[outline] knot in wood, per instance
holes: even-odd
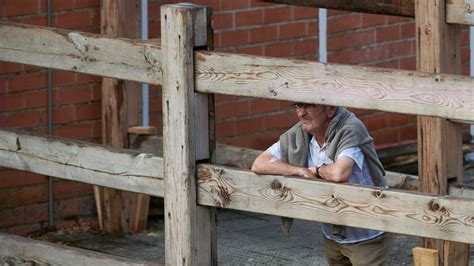
[[[424,31],[425,35],[429,36],[429,35],[433,34],[432,33],[431,25],[425,25],[424,27]]]
[[[439,204],[437,202],[433,201],[431,205],[431,210],[437,212],[435,211],[439,211],[441,208]]]
[[[384,198],[385,196],[385,195],[381,190],[377,190],[373,192],[373,194],[375,197],[381,199],[379,198]]]
[[[283,186],[277,179],[274,179],[271,183],[271,189],[276,190],[280,190]]]

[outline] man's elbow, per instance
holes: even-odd
[[[334,174],[333,182],[339,183],[343,183],[348,181],[351,175],[351,173],[346,171],[336,171],[335,176]]]
[[[263,170],[262,169],[259,164],[254,162],[251,168],[251,171],[258,174],[261,174]]]

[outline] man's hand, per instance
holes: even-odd
[[[305,177],[311,179],[316,179],[316,175],[308,168],[291,165],[284,162],[280,160],[275,159],[269,151],[265,151],[257,157],[252,166],[252,171],[259,174],[270,174],[292,176],[298,176]]]

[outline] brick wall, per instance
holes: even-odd
[[[271,4],[247,0],[198,0],[193,2],[214,7],[215,50],[256,55],[318,60],[318,9]],[[415,28],[413,19],[343,12],[329,10],[328,15],[328,61],[332,63],[354,64],[414,70],[415,66]],[[295,122],[296,118],[289,102],[222,95],[216,95],[217,136],[219,142],[254,148],[263,149],[273,143],[282,132]],[[92,76],[62,71],[53,71],[53,135],[101,143],[100,78]],[[27,129],[47,133],[47,71],[43,68],[0,62],[0,126]],[[0,172],[0,231],[23,234],[44,228],[47,224],[47,178],[34,174],[2,168]],[[55,217],[61,224],[78,217],[85,217],[95,214],[91,185],[57,179],[54,185]],[[381,145],[416,139],[416,117],[361,110],[353,110],[362,118],[374,137],[377,145]],[[98,33],[100,21],[100,0],[63,0],[53,2],[53,27]],[[43,26],[47,25],[46,12],[46,0],[0,0],[0,17],[5,20]],[[149,37],[157,39],[160,35],[160,20],[159,9],[161,4],[180,1],[169,1],[149,0]],[[161,128],[161,89],[155,85],[150,87],[150,124]],[[462,38],[463,72],[468,74],[468,32],[465,28]]]

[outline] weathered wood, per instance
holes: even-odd
[[[210,93],[216,93],[267,98],[271,99],[323,104],[419,115],[426,115],[458,119],[468,121],[474,121],[474,96],[472,92],[474,85],[474,78],[456,75],[438,74],[432,74],[410,71],[343,65],[327,64],[306,61],[285,59],[272,59],[268,58],[224,53],[196,52],[196,91]]]
[[[121,149],[109,148],[101,145],[46,136],[30,133],[15,131],[0,130],[0,166],[76,181],[156,196],[163,197],[164,193],[163,168],[163,159],[149,154],[134,152]]]
[[[312,7],[332,9],[353,12],[359,12],[385,15],[409,17],[415,17],[415,5],[414,0],[359,0],[355,1],[339,0],[334,0],[330,1],[324,0],[266,0],[264,2]],[[474,25],[474,0],[448,0],[446,4],[447,17],[446,18],[447,23],[452,23],[468,25]]]
[[[208,208],[196,205],[196,186],[195,182],[196,168],[196,159],[209,159],[209,142],[207,106],[207,95],[194,94],[193,57],[193,46],[206,46],[209,10],[205,8],[190,4],[178,4],[161,6],[161,22],[163,65],[163,119],[165,195],[165,233],[166,237],[165,252],[166,263],[170,265],[210,265],[218,263],[214,260],[215,248],[214,240],[215,220],[212,211]],[[200,145],[199,141],[205,141],[204,145]],[[197,111],[203,109],[207,111]]]
[[[139,103],[141,98],[139,83],[109,78],[102,78],[102,143],[114,147],[124,148],[128,146],[127,130],[129,126],[138,124],[140,111],[140,107]],[[142,204],[148,197],[143,197],[134,193],[107,188],[100,188],[94,187],[94,193],[96,198],[96,202],[103,206],[97,206],[99,222],[102,230],[108,233],[112,233],[121,234],[133,231],[140,231],[145,229],[146,225],[146,217],[134,217],[137,215],[143,215],[146,213],[137,211],[138,203]],[[101,33],[113,37],[126,37],[135,39],[139,38],[140,26],[141,0],[101,0]],[[145,227],[142,223],[134,225],[134,222],[145,221]]]
[[[0,261],[2,261],[2,257],[13,257],[24,263],[14,265],[69,265],[80,266],[101,265],[120,266],[143,265],[159,265],[154,263],[110,255],[102,253],[55,244],[23,237],[0,233]],[[7,263],[6,265],[12,265]]]
[[[154,41],[146,41],[130,40],[106,37],[96,34],[49,28],[5,22],[0,22],[0,60],[52,68],[121,79],[156,84],[161,84],[161,52],[159,44]]]
[[[156,135],[157,133],[157,128],[153,126],[134,126],[128,128],[128,132],[129,134],[144,135]]]
[[[443,195],[447,194],[448,190],[447,179],[452,177],[462,180],[462,130],[460,124],[454,125],[444,119],[431,117],[418,117],[418,150],[419,174],[421,186],[421,191]],[[417,70],[437,74],[442,73],[461,74],[461,51],[460,46],[461,34],[460,25],[447,25],[446,20],[446,1],[442,0],[427,1],[423,0],[415,0],[416,19]],[[438,257],[440,265],[467,265],[469,260],[469,245],[435,239],[423,238],[423,247],[438,250]],[[470,106],[472,119],[474,111],[472,102]],[[471,99],[474,98],[471,88]]]
[[[415,247],[412,251],[413,251],[414,266],[437,266],[439,265],[438,256],[438,250],[428,249],[419,247]]]
[[[474,26],[474,0],[450,0],[446,2],[446,22],[449,23],[469,25]]]
[[[379,14],[395,16],[414,17],[415,13],[414,6],[414,0],[355,0],[351,1],[343,0],[333,0],[329,1],[325,0],[263,0],[266,2],[293,5],[341,10],[345,11],[356,12]]]
[[[286,178],[282,176],[258,175],[248,171],[244,171],[215,165],[201,164],[198,168],[198,203],[204,205],[290,217],[328,223],[368,228],[404,234],[433,237],[469,243],[474,243],[474,200],[461,198],[400,191],[334,183],[296,178]]]

